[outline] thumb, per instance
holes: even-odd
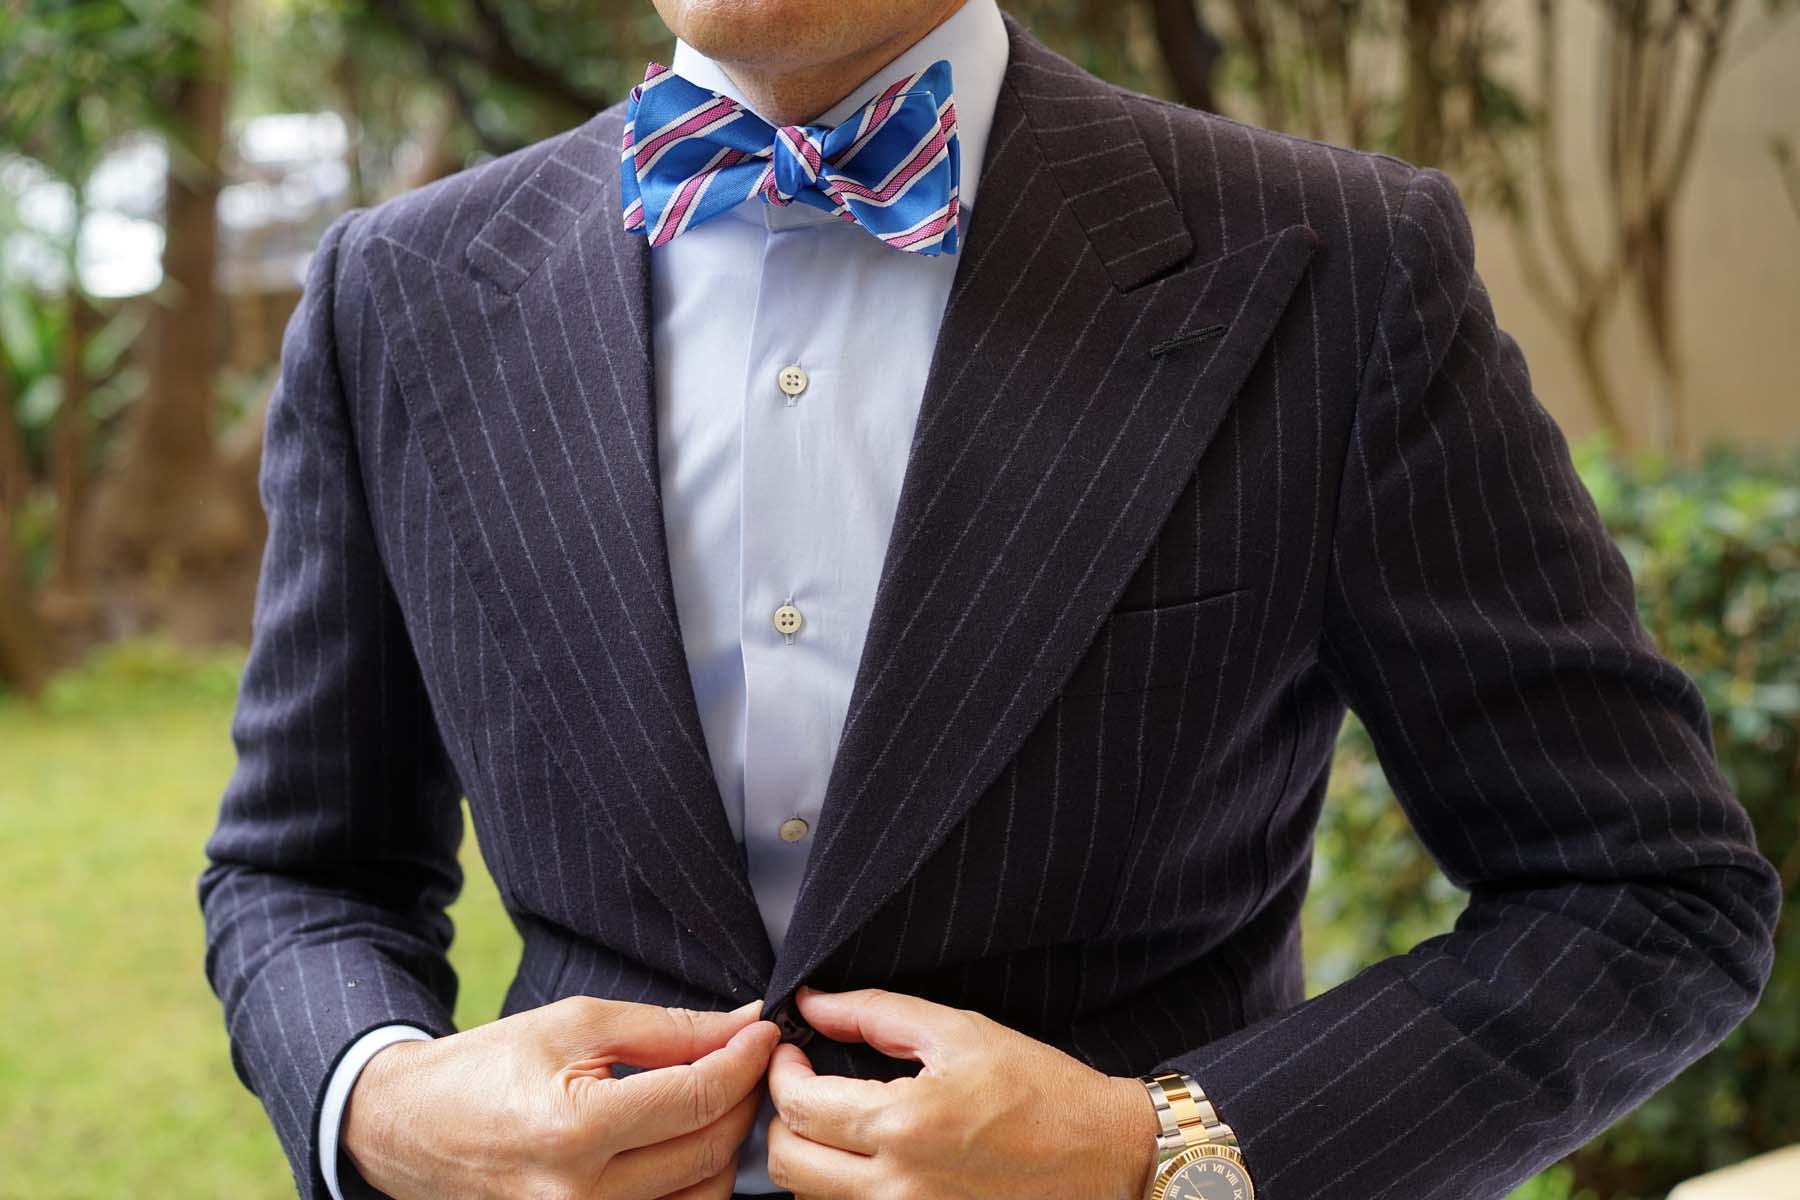
[[[580,996],[585,1003],[576,1005],[554,1039],[568,1058],[602,1058],[649,1068],[689,1063],[725,1045],[736,1031],[754,1022],[763,1001],[756,999],[730,1011],[701,1010]]]
[[[930,1066],[938,1066],[967,1039],[966,1012],[919,997],[872,987],[832,993],[801,986],[795,995],[801,1014],[816,1031],[836,1041],[864,1042],[889,1057],[913,1059]]]

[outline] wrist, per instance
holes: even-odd
[[[1138,1200],[1147,1195],[1158,1161],[1157,1139],[1161,1131],[1160,1122],[1148,1092],[1140,1080],[1131,1076],[1108,1076],[1107,1081],[1113,1102],[1113,1120],[1107,1127],[1115,1133],[1110,1142],[1118,1149],[1119,1166],[1116,1175],[1122,1185],[1121,1194],[1131,1200]]]
[[[417,1070],[417,1057],[431,1052],[432,1044],[429,1040],[404,1040],[394,1042],[376,1051],[363,1066],[351,1088],[346,1100],[340,1127],[340,1141],[344,1154],[366,1179],[391,1148],[397,1108],[396,1098],[404,1086],[403,1078]]]

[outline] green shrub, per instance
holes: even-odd
[[[1577,464],[1636,580],[1640,613],[1662,650],[1697,682],[1706,698],[1721,767],[1753,819],[1761,848],[1781,867],[1787,891],[1774,974],[1759,1008],[1715,1050],[1565,1164],[1533,1181],[1519,1196],[1624,1200],[1660,1196],[1680,1180],[1800,1139],[1800,887],[1800,837],[1796,828],[1796,796],[1800,794],[1800,456],[1778,467],[1752,465],[1733,452],[1717,450],[1696,467],[1678,468],[1653,460],[1624,462],[1596,443],[1577,452]],[[1352,717],[1343,731],[1320,831],[1306,929],[1310,985],[1316,992],[1367,964],[1450,927],[1463,902],[1417,842],[1387,787],[1366,734]]]
[[[246,650],[233,644],[201,649],[181,645],[162,635],[143,635],[97,646],[79,664],[54,676],[43,694],[30,708],[45,719],[77,722],[165,709],[224,704],[229,707],[234,700]],[[0,689],[0,714],[10,707],[27,706],[27,702]]]

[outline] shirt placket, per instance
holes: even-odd
[[[816,409],[831,402],[816,321],[809,315],[807,288],[798,285],[813,267],[813,230],[769,231],[764,241],[762,276],[745,365],[741,480],[740,627],[745,679],[744,832],[747,865],[771,941],[779,949],[816,826],[833,752],[831,717],[824,693],[830,678],[829,620],[838,606],[830,592],[830,565],[820,561],[831,541],[820,537],[817,523],[832,511],[827,424]]]

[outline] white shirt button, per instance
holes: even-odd
[[[798,632],[804,623],[804,619],[800,610],[790,603],[784,603],[773,612],[772,621],[776,630],[789,640]]]
[[[788,818],[781,823],[778,829],[779,835],[783,840],[790,843],[798,841],[805,837],[809,829],[808,823],[803,819],[797,816]]]
[[[808,376],[804,369],[797,365],[789,365],[780,370],[777,380],[780,390],[789,397],[797,397],[807,388]]]

